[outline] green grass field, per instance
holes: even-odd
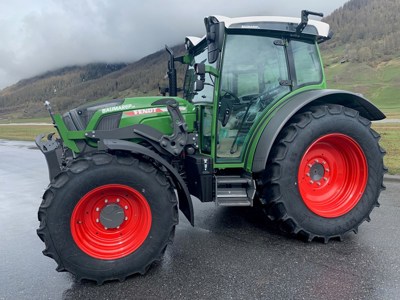
[[[349,62],[341,64],[331,62],[325,69],[328,87],[329,88],[346,90],[362,94],[372,102],[386,114],[388,118],[396,119],[400,119],[400,59],[394,59],[388,62],[382,62],[374,66],[371,66],[365,63],[353,63]],[[332,57],[325,60],[332,60]]]
[[[381,123],[376,124],[376,123],[372,126],[381,136],[380,144],[387,152],[384,159],[386,167],[389,169],[389,174],[400,174],[400,149],[399,145],[400,137],[400,123]]]
[[[6,125],[0,125],[0,139],[18,140],[27,141],[33,141],[38,134],[45,133],[55,132],[55,128],[53,126],[39,125],[10,125],[4,126]]]
[[[18,119],[10,118],[0,119],[0,124],[19,123],[52,123],[51,118],[49,117],[45,117],[41,118],[36,118]]]

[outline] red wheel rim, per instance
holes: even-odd
[[[357,142],[344,134],[335,133],[323,136],[316,140],[307,150],[301,160],[298,172],[299,191],[306,206],[313,212],[321,217],[332,218],[338,217],[347,213],[356,206],[363,194],[367,183],[368,173],[367,162],[363,151]]]
[[[70,224],[72,236],[75,242],[80,249],[87,254],[95,258],[109,260],[125,257],[139,248],[148,236],[152,222],[152,217],[150,207],[144,196],[136,190],[128,186],[117,184],[110,184],[101,186],[90,191],[80,199],[73,212],[71,217]],[[105,213],[113,210],[113,224],[108,228],[110,222]]]

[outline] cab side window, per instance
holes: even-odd
[[[322,69],[316,45],[312,42],[308,42],[292,40],[290,43],[294,59],[295,70],[297,82],[296,86],[300,87],[304,85],[313,83],[317,84],[322,81]]]

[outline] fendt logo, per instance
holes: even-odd
[[[163,112],[167,112],[167,108],[148,108],[144,109],[140,109],[126,112],[124,112],[124,115],[129,116],[133,116],[147,114],[159,113]]]

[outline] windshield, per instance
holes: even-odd
[[[204,48],[202,51],[195,55],[194,59],[188,67],[185,76],[184,86],[183,93],[184,98],[193,103],[213,103],[214,79],[210,74],[206,74],[205,78],[204,87],[203,91],[194,92],[194,83],[197,79],[196,75],[194,71],[194,64],[198,63],[202,63],[213,66],[216,64],[208,64],[208,55],[207,48]]]
[[[203,154],[211,154],[211,134],[213,111],[214,79],[215,80],[214,76],[207,73],[205,76],[204,89],[198,92],[194,91],[194,82],[198,79],[194,70],[194,64],[199,63],[203,63],[214,67],[216,63],[208,64],[208,54],[206,46],[196,54],[187,69],[185,76],[183,95],[185,99],[195,104],[201,104],[200,107],[201,121],[200,123],[202,135],[200,137],[200,147]]]

